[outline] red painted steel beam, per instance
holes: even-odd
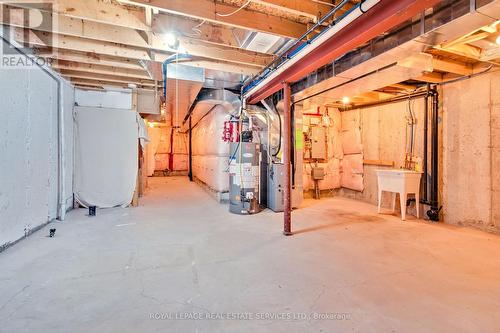
[[[291,88],[289,82],[283,82],[282,87],[284,90],[284,124],[283,139],[284,143],[283,150],[284,176],[284,229],[283,234],[286,236],[292,236],[291,225],[291,213],[292,209],[291,188],[291,160],[292,144],[291,121]]]
[[[440,0],[382,0],[367,12],[338,32],[325,42],[310,53],[304,56],[301,60],[285,70],[246,99],[248,104],[254,104],[283,88],[282,82],[296,82],[313,71],[333,61],[337,58],[341,56],[409,19],[442,1]]]

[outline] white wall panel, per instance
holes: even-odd
[[[57,83],[49,75],[37,67],[29,69],[1,69],[0,74],[0,234],[0,248],[25,236],[25,232],[33,229],[57,217],[58,185],[58,134]],[[65,137],[67,160],[65,166],[67,176],[65,197],[68,198],[71,206],[72,191],[71,186],[72,154],[72,119],[73,93],[70,84],[65,84],[65,123],[68,130]]]

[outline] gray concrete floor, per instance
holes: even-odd
[[[299,233],[289,238],[282,237],[282,215],[266,211],[256,216],[235,216],[227,213],[227,206],[218,204],[196,185],[183,178],[158,178],[151,180],[151,187],[140,208],[99,210],[96,218],[85,217],[86,210],[72,211],[65,222],[49,225],[57,228],[56,238],[48,238],[46,228],[0,254],[0,332],[348,332],[497,332],[500,325],[500,237],[482,232],[413,220],[402,222],[394,215],[377,215],[374,206],[342,198],[305,201],[304,208],[293,212],[294,228]],[[176,320],[171,316],[193,316],[195,312],[215,316],[231,313],[253,316],[254,320]],[[316,314],[337,314],[337,319],[316,320],[302,317]],[[299,316],[297,320],[259,320],[266,316]]]

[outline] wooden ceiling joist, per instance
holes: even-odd
[[[41,48],[49,47],[71,51],[103,55],[139,60],[151,60],[150,54],[147,50],[115,43],[95,41],[88,39],[71,36],[53,34],[46,32],[40,33],[29,29],[29,41],[32,47],[33,46]],[[24,29],[16,29],[15,36],[18,42],[23,43],[24,39]]]
[[[433,58],[432,63],[432,65],[434,69],[439,71],[462,75],[469,75],[473,74],[473,66],[469,64],[459,63],[461,62],[452,61],[441,59]]]
[[[163,51],[168,50],[172,51],[167,44],[162,36],[158,34],[152,34],[150,37],[149,45],[136,30],[119,27],[115,27],[105,24],[88,21],[77,20],[62,16],[58,18],[58,24],[53,27],[39,27],[37,31],[42,31],[47,33],[47,39],[49,40],[55,37],[67,39],[69,44],[72,37],[104,42],[103,46],[108,45],[105,43],[113,43],[128,47],[149,49]],[[213,44],[190,38],[181,38],[182,45],[190,55],[246,65],[264,66],[272,61],[272,56],[256,52]],[[28,23],[21,16],[17,19],[8,21],[14,26],[27,27]],[[114,55],[119,55],[119,51]]]
[[[83,79],[104,81],[117,83],[132,84],[154,87],[155,85],[154,81],[150,80],[146,80],[138,79],[127,77],[111,75],[100,74],[84,72],[77,71],[71,70],[61,70],[60,72],[62,76],[70,78],[74,78]]]
[[[311,1],[297,0],[252,0],[252,3],[264,6],[273,9],[289,13],[293,15],[302,16],[309,18],[312,22],[316,22],[317,19],[328,12],[331,8],[323,4],[319,3],[315,3]]]
[[[140,48],[132,47],[116,43],[102,42],[70,36],[58,35],[47,33],[43,33],[43,37],[30,30],[30,41],[33,46],[42,48],[47,46],[62,50],[69,52],[75,51],[87,54],[110,57],[115,57],[134,60],[144,60],[149,61],[154,60],[151,56],[152,53]],[[217,61],[212,66],[210,61],[205,61],[205,68],[239,73],[244,72],[249,72],[254,73],[258,71],[261,66],[253,66],[254,64],[227,63],[218,59],[213,59]],[[163,61],[172,53],[161,53],[163,60],[156,56],[156,61]],[[19,41],[23,41],[23,31],[16,31]],[[234,53],[228,53],[228,57],[231,55],[236,57],[238,53],[237,51]],[[196,59],[195,57],[194,61],[204,59]],[[202,51],[200,46],[200,53]],[[223,67],[227,64],[226,68]]]
[[[125,27],[133,29],[146,31],[150,30],[145,21],[145,14],[143,10],[138,8],[125,7],[113,1],[91,0],[55,0],[50,2],[30,1],[8,1],[8,5],[23,8],[33,8],[65,16],[97,22],[105,23],[117,26]]]
[[[128,1],[123,2],[137,5],[153,7],[161,11],[177,15],[190,17],[214,23],[245,29],[263,32],[291,38],[296,38],[302,35],[307,29],[305,24],[300,23],[288,20],[281,17],[250,10],[245,8],[229,16],[223,16],[234,12],[237,7],[219,3],[212,0],[190,0],[188,6],[185,0],[138,0]]]
[[[105,66],[124,69],[139,70],[143,70],[143,67],[139,64],[137,60],[128,59],[106,56],[93,53],[90,52],[84,53],[77,52],[60,49],[53,49],[52,51],[46,54],[43,51],[39,52],[40,56],[51,59],[84,64],[97,65]]]
[[[136,25],[118,24],[115,16],[111,14],[116,10],[116,5],[109,3],[109,8],[98,15],[92,10],[82,10],[81,1],[75,1],[79,5],[73,10],[61,10],[54,12],[50,11],[50,7],[45,7],[47,11],[41,10],[32,3],[11,3],[4,5],[9,11],[9,20],[5,17],[0,17],[3,24],[25,27],[24,16],[29,15],[34,18],[40,13],[53,21],[55,27],[48,25],[42,25],[36,29],[53,33],[52,29],[59,30],[59,33],[76,36],[83,34],[87,38],[102,40],[105,36],[109,36],[107,41],[114,41],[114,38],[121,38],[125,31],[115,28],[120,27],[129,29],[124,33],[129,33],[132,29],[140,33],[132,35],[129,41],[132,45],[147,47],[148,39],[143,37],[151,33],[161,34],[173,30],[188,38],[198,39],[206,43],[212,43],[229,47],[240,48],[239,44],[233,33],[233,29],[226,26],[218,26],[207,23],[200,25],[198,21],[184,17],[164,14],[152,15],[151,8],[121,10],[119,16],[123,22],[135,22],[139,16],[145,15],[144,24]],[[102,2],[94,0],[86,0],[88,8],[99,5],[104,6]],[[24,8],[28,13],[14,10]],[[67,5],[65,8],[69,8],[69,2],[65,0]],[[103,15],[105,11],[111,15]],[[59,4],[59,9],[64,6]],[[99,36],[102,31],[104,36]]]
[[[94,73],[99,74],[118,76],[130,78],[135,79],[139,79],[148,80],[152,78],[143,70],[136,70],[113,67],[91,64],[85,64],[76,62],[62,61],[54,61],[51,67],[60,71],[68,70],[73,71],[86,72],[90,74]]]
[[[104,88],[111,86],[112,87],[125,88],[129,88],[128,83],[111,82],[103,80],[85,79],[67,77],[74,85],[81,87],[85,87]],[[155,89],[148,86],[145,86],[137,85],[137,87],[143,89],[153,90]]]

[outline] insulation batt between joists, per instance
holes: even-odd
[[[342,144],[340,132],[341,128],[341,112],[336,108],[329,108],[322,106],[313,106],[313,107],[303,111],[303,115],[304,131],[307,132],[312,123],[322,123],[321,126],[327,126],[327,163],[317,163],[318,167],[324,168],[325,172],[325,178],[318,181],[319,190],[328,190],[340,188],[340,161],[343,156]],[[303,187],[305,191],[314,189],[314,181],[311,175],[313,166],[317,164],[304,162],[303,173]],[[328,116],[327,124],[323,123],[322,116]],[[315,115],[319,113],[321,116]]]
[[[364,182],[363,149],[361,127],[361,115],[359,110],[348,111],[341,113],[338,109],[321,106],[308,106],[307,110],[303,110],[305,130],[310,126],[319,125],[328,127],[327,136],[327,156],[328,162],[324,163],[319,163],[316,165],[325,169],[325,179],[318,181],[320,190],[325,190],[343,187],[358,191],[363,191],[364,187]],[[305,190],[309,190],[314,188],[314,182],[311,175],[312,168],[312,164],[304,163],[304,168],[303,181]],[[329,124],[325,125],[321,117],[328,114]]]
[[[225,121],[230,119],[230,116],[225,108],[221,106],[217,106],[196,124],[194,122],[192,146],[193,152],[193,173],[194,177],[201,181],[213,190],[220,192],[229,192],[229,144],[222,139],[224,124]]]
[[[342,143],[344,156],[343,157],[342,164],[341,185],[342,187],[358,191],[364,191],[364,182],[363,175],[364,171],[363,162],[363,148],[361,130],[361,117],[360,110],[341,112],[342,120]]]
[[[318,163],[317,166],[325,169],[325,178],[318,182],[320,190],[328,190],[338,188],[340,188],[341,184],[340,177],[340,159],[329,159],[328,163]],[[314,189],[314,182],[312,179],[311,175],[314,164],[306,163],[304,165],[303,183],[303,187],[305,191]]]

